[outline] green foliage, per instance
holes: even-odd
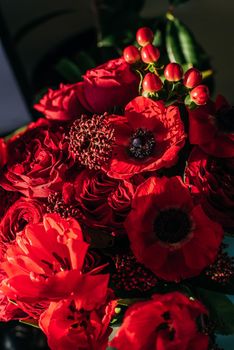
[[[216,292],[200,288],[197,289],[199,296],[201,300],[208,309],[209,311],[210,319],[215,323],[215,329],[216,333],[224,335],[229,335],[234,334],[234,305],[228,297],[221,293]]]

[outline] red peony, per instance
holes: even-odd
[[[37,104],[33,105],[35,109],[44,114],[47,119],[67,121],[72,120],[78,118],[80,114],[84,113],[85,111],[84,107],[80,104],[81,84],[83,83],[75,83],[77,84],[65,85],[61,84],[58,90],[54,90],[50,89],[48,91]]]
[[[88,273],[82,273],[82,269],[88,246],[88,244],[83,241],[82,232],[78,222],[73,219],[62,219],[58,214],[48,214],[44,216],[42,223],[34,224],[28,224],[22,232],[17,235],[16,239],[7,250],[5,256],[5,261],[1,264],[1,268],[5,271],[7,277],[2,284],[1,289],[7,296],[13,300],[28,303],[36,303],[46,301],[55,301],[68,297],[73,293],[78,293],[81,300],[85,294],[85,303],[81,304],[87,309],[91,309],[96,307],[96,303],[100,304],[100,300],[104,300],[106,295],[103,286],[107,285],[109,276],[105,275],[97,274],[100,269],[95,269],[96,273],[95,275],[92,270]],[[91,297],[95,294],[95,300]]]
[[[35,123],[31,123],[25,132],[13,137],[8,143],[8,149],[10,156],[8,162],[2,171],[0,178],[0,185],[5,189],[9,191],[16,191],[20,192],[28,197],[47,197],[51,191],[55,191],[60,188],[63,181],[63,175],[68,168],[67,155],[63,148],[62,143],[64,136],[64,130],[62,126],[54,124],[44,119],[40,119]]]
[[[117,59],[111,60],[97,67],[87,71],[83,78],[84,78],[83,85],[83,93],[80,97],[82,103],[86,109],[94,113],[103,113],[112,109],[117,106],[124,106],[133,98],[138,95],[139,77],[131,70],[131,66],[122,58]]]
[[[102,166],[108,175],[115,178],[128,178],[138,173],[157,170],[164,167],[169,167],[175,164],[177,160],[178,153],[183,146],[185,141],[185,135],[183,123],[181,120],[179,109],[175,106],[165,107],[162,101],[154,101],[145,97],[137,97],[126,106],[124,117],[112,117],[110,123],[114,130],[115,141],[111,158],[109,164]]]
[[[177,281],[198,275],[204,268],[213,263],[217,255],[223,236],[223,231],[220,225],[210,220],[199,205],[194,205],[189,190],[182,182],[179,177],[169,178],[164,177],[160,179],[155,177],[151,177],[138,187],[132,203],[132,210],[126,220],[126,228],[131,244],[132,250],[138,261],[142,263],[156,274],[160,278],[170,281]]]
[[[210,155],[217,157],[234,157],[234,107],[231,107],[222,96],[218,96],[215,103],[211,102],[204,106],[199,107],[195,110],[189,111],[189,139],[191,144],[198,145],[202,150]]]
[[[198,330],[198,325],[196,321],[202,318],[207,312],[205,308],[199,301],[189,298],[178,292],[173,292],[162,295],[153,295],[151,300],[143,302],[139,302],[131,306],[126,312],[123,323],[114,339],[111,342],[111,346],[118,350],[127,350],[131,349],[140,350],[208,350],[209,336]]]
[[[8,244],[15,240],[17,233],[23,230],[28,223],[32,224],[40,222],[42,219],[44,211],[45,213],[45,208],[42,203],[37,200],[30,199],[21,197],[23,198],[18,199],[15,203],[10,206],[1,220],[0,225],[0,247],[1,253],[0,255],[4,253],[6,249]]]
[[[79,204],[79,208],[84,215],[86,224],[91,227],[102,228],[106,228],[111,231],[123,232],[124,228],[123,223],[131,208],[131,203],[134,192],[134,188],[132,184],[125,180],[119,180],[110,178],[104,173],[100,171],[93,171],[83,170],[75,179],[72,183],[66,183],[63,188],[63,196],[66,202],[71,204],[75,202]]]
[[[84,309],[76,298],[71,298],[66,300],[62,300],[58,303],[52,302],[47,310],[40,316],[40,326],[47,336],[49,345],[51,350],[106,350],[109,336],[112,330],[109,326],[116,304],[114,301],[110,302],[106,301],[94,309],[88,310]],[[107,292],[107,288],[103,285],[103,289]],[[92,293],[92,297],[95,299],[96,295]]]
[[[216,158],[208,155],[198,148],[194,148],[189,158],[185,173],[187,183],[194,186],[191,188],[194,189],[194,194],[200,196],[201,205],[208,216],[213,220],[218,222],[227,229],[234,229],[234,158]]]

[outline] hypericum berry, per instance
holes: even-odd
[[[190,95],[191,100],[197,104],[198,105],[202,105],[206,104],[209,99],[209,90],[207,86],[205,85],[198,85],[198,86],[191,90]]]
[[[144,46],[150,43],[152,43],[153,39],[154,39],[154,35],[151,29],[147,27],[141,27],[143,28],[139,28],[136,34],[136,38],[137,42],[140,46]]]
[[[164,75],[167,80],[172,82],[176,82],[182,79],[183,75],[183,70],[180,64],[176,63],[169,63],[166,67],[164,71]]]
[[[144,78],[142,84],[143,91],[146,92],[153,93],[158,91],[161,90],[163,84],[161,80],[156,74],[152,73],[147,73]]]
[[[187,88],[191,89],[195,87],[201,83],[202,81],[202,75],[200,71],[198,69],[194,68],[189,68],[191,69],[187,70],[184,76],[183,83]]]
[[[148,44],[142,48],[141,51],[141,58],[143,62],[148,64],[157,62],[160,56],[160,52],[158,48],[151,44]]]
[[[140,60],[140,53],[136,46],[132,45],[130,45],[125,48],[123,52],[123,56],[126,62],[130,64],[133,64]]]

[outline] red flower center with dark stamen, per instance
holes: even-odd
[[[83,216],[79,208],[73,205],[65,203],[62,197],[62,194],[58,192],[54,192],[56,193],[53,193],[48,196],[48,200],[47,207],[46,206],[47,213],[58,213],[61,217],[66,218],[72,217],[78,219],[82,218]]]
[[[114,138],[114,130],[109,125],[106,118],[107,114],[99,116],[100,115],[93,115],[90,119],[87,115],[82,115],[81,118],[76,120],[72,125],[70,129],[69,136],[69,150],[74,158],[80,162],[81,164],[86,166],[90,169],[100,169],[102,165],[108,161],[111,156],[112,150],[112,145]]]
[[[180,209],[174,208],[171,208],[161,211],[160,211],[154,222],[154,232],[157,238],[162,242],[172,244],[177,243],[183,240],[187,237],[191,230],[192,224],[190,219],[187,213]]]
[[[131,137],[129,146],[128,151],[129,155],[134,158],[139,159],[144,159],[152,155],[155,147],[155,139],[153,133],[150,131],[139,128],[134,133]]]

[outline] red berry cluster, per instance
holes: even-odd
[[[136,34],[136,40],[139,46],[139,47],[132,45],[125,48],[123,52],[123,56],[126,62],[130,64],[144,64],[148,65],[144,68],[141,81],[142,94],[145,96],[158,97],[157,93],[164,89],[164,82],[167,81],[171,84],[171,89],[174,89],[174,85],[177,84],[177,90],[180,84],[183,88],[183,92],[182,94],[180,88],[180,101],[183,96],[187,104],[191,104],[202,105],[206,104],[209,99],[209,90],[207,86],[202,84],[202,74],[197,68],[189,68],[184,74],[182,66],[178,63],[172,62],[166,65],[163,74],[159,74],[159,72],[162,67],[158,67],[158,61],[160,57],[160,52],[158,48],[152,44],[154,39],[154,35],[151,29],[147,27],[141,27]],[[170,91],[167,91],[169,96]]]

